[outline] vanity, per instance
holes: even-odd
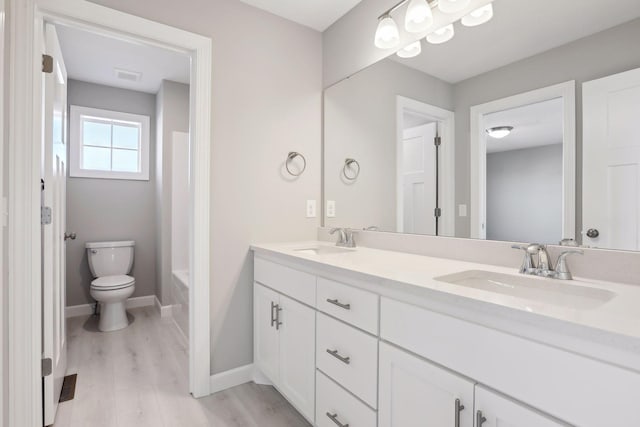
[[[526,427],[567,426],[640,426],[640,320],[635,302],[640,301],[640,288],[630,285],[574,280],[559,280],[519,275],[516,268],[507,268],[362,247],[351,249],[337,247],[327,241],[283,244],[254,245],[254,362],[257,377],[265,376],[312,424],[323,427],[398,426],[489,427],[507,425]]]

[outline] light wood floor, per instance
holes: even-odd
[[[160,427],[200,427],[204,426],[225,427],[305,427],[309,425],[273,387],[249,383],[200,399],[194,399],[188,393],[188,369],[187,348],[177,329],[170,320],[162,319],[153,307],[129,310],[134,322],[124,330],[107,333],[97,332],[97,320],[92,317],[68,318],[68,373],[78,373],[75,399],[60,404],[54,427]]]

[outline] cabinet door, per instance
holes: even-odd
[[[473,406],[474,384],[465,379],[385,343],[380,343],[379,368],[379,427],[422,427],[427,426],[450,427],[473,427]]]
[[[279,335],[275,324],[272,320],[276,315],[276,310],[279,303],[280,296],[275,292],[254,282],[254,356],[255,362],[262,373],[274,383],[277,383],[279,375]]]
[[[477,386],[475,392],[475,406],[476,410],[474,427],[554,427],[569,426],[541,413],[487,389],[481,386]]]
[[[284,296],[280,296],[280,308],[279,319],[282,324],[279,328],[280,348],[280,375],[278,385],[281,391],[302,414],[310,420],[314,420],[315,388],[315,310]]]

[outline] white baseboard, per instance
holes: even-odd
[[[68,317],[84,316],[93,314],[94,304],[81,304],[83,305],[67,306],[65,309],[65,317],[70,318]],[[150,306],[154,306],[156,297],[152,295],[130,298],[126,301],[125,305],[127,309]]]
[[[159,313],[161,317],[161,318],[165,318],[172,317],[172,306],[170,305],[163,306],[160,302],[156,295],[155,298],[154,304]]]
[[[253,364],[249,364],[243,366],[210,376],[210,392],[211,394],[252,381],[254,372]]]
[[[273,385],[273,384],[262,372],[254,363],[253,377],[253,381],[257,384],[264,385]]]

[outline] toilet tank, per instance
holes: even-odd
[[[88,261],[91,272],[94,277],[101,277],[113,275],[125,275],[130,272],[133,264],[135,241],[113,241],[111,242],[89,242],[85,244],[87,251]]]

